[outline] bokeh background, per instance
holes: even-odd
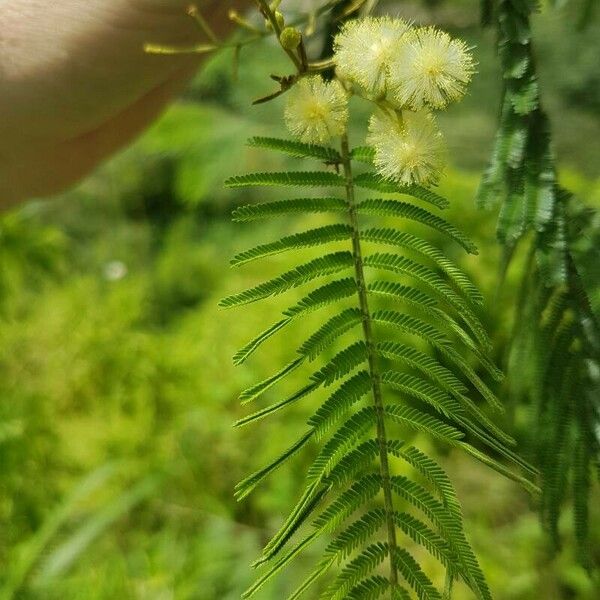
[[[234,314],[217,309],[218,298],[283,270],[290,259],[282,256],[242,272],[228,268],[228,258],[236,251],[300,228],[297,222],[231,225],[230,212],[236,205],[271,198],[263,192],[225,190],[223,180],[234,173],[283,167],[279,158],[244,146],[247,136],[280,133],[281,101],[253,108],[250,101],[272,90],[269,73],[287,73],[288,67],[268,41],[244,49],[236,72],[229,51],[212,57],[185,94],[144,137],[71,192],[54,200],[34,202],[0,217],[0,599],[121,599],[234,600],[254,578],[250,564],[297,497],[308,457],[298,457],[241,504],[233,500],[233,485],[294,439],[307,413],[306,405],[248,430],[233,430],[232,423],[243,414],[236,398],[240,390],[270,374],[290,357],[290,349],[277,340],[243,367],[232,367],[233,352],[275,316],[279,303],[265,303]],[[500,86],[493,32],[481,30],[476,0],[380,3],[382,7],[423,23],[434,22],[472,43],[480,67],[469,96],[440,119],[451,149],[451,165],[440,189],[452,202],[450,219],[478,242],[481,256],[465,258],[443,239],[436,240],[477,280],[487,297],[487,320],[493,332],[499,362],[505,356],[519,271],[517,262],[498,289],[499,253],[494,240],[495,214],[476,211],[473,198],[493,142]],[[552,557],[530,500],[517,486],[464,457],[420,439],[416,442],[439,456],[455,482],[464,505],[469,534],[497,600],[596,599],[600,592],[574,559],[568,506],[564,520],[565,547],[558,557]],[[576,0],[545,11],[534,19],[543,100],[551,116],[563,183],[585,204],[600,208],[600,22],[577,23]],[[281,600],[305,572],[307,561],[298,561],[291,571],[261,592],[259,600]],[[521,407],[508,406],[509,415],[526,424]],[[600,554],[600,530],[591,532],[595,555]],[[353,137],[359,142],[365,128],[359,117]],[[593,522],[598,525],[598,502],[592,502]],[[356,106],[357,114],[366,116],[366,107]],[[318,223],[313,216],[301,225]],[[600,284],[594,302],[600,303]]]

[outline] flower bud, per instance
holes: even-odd
[[[280,37],[280,42],[283,48],[287,50],[295,50],[300,44],[302,40],[302,35],[298,29],[294,27],[285,27],[282,31]]]
[[[280,29],[283,29],[285,26],[285,19],[283,15],[280,11],[275,11],[274,14],[275,18]],[[271,31],[273,28],[271,21],[268,19],[265,20],[265,25],[267,29],[267,30]]]

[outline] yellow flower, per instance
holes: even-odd
[[[404,185],[417,184],[432,184],[438,181],[445,162],[445,146],[442,134],[439,130],[432,114],[425,110],[416,112],[404,111],[401,116],[380,111],[371,117],[367,142],[375,151],[374,163],[378,173],[384,177],[398,182]]]
[[[447,34],[432,27],[415,29],[404,41],[390,66],[390,88],[395,101],[401,106],[407,106],[415,110],[428,106],[435,109],[443,108],[452,101],[460,100],[464,95],[475,69],[473,58],[466,44],[460,40],[454,40]]]
[[[338,76],[362,86],[369,95],[380,97],[386,94],[389,65],[392,58],[397,53],[402,42],[402,38],[409,29],[409,25],[404,20],[385,17],[369,17],[347,22],[335,39],[334,46],[334,55]]]
[[[342,85],[337,81],[326,82],[320,75],[302,78],[288,94],[288,98],[285,110],[285,119],[287,127],[291,133],[305,143],[325,143],[333,137],[342,135],[346,130],[349,115],[348,108],[348,96]]]

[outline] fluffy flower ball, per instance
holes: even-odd
[[[417,112],[404,111],[402,118],[382,112],[373,115],[370,121],[367,143],[375,149],[374,163],[377,170],[384,178],[396,181],[404,185],[417,184],[429,184],[437,182],[445,163],[445,143],[432,114],[422,110]]]
[[[435,109],[445,108],[451,101],[456,101],[463,97],[474,72],[474,63],[473,58],[466,44],[460,40],[453,40],[448,34],[431,27],[417,29],[407,35],[390,65],[389,72],[390,88],[395,101],[401,106],[407,106],[415,110],[428,106]]]
[[[384,96],[387,90],[389,66],[393,57],[399,50],[404,35],[409,29],[409,25],[401,19],[394,19],[387,17],[369,17],[347,22],[335,39],[334,45],[335,59],[338,75],[342,78],[360,85],[370,95],[377,97]]]
[[[349,115],[347,94],[342,85],[337,81],[327,82],[319,75],[302,78],[289,92],[285,112],[285,121],[290,133],[305,143],[313,143],[320,144],[325,143],[333,137],[342,135],[346,130]]]

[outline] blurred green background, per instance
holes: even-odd
[[[232,253],[321,219],[242,226],[229,223],[230,212],[237,204],[268,199],[263,192],[227,191],[222,184],[227,175],[282,166],[279,158],[244,146],[247,136],[279,133],[280,101],[253,108],[250,100],[271,91],[270,72],[285,73],[289,69],[267,41],[242,52],[238,78],[233,77],[232,54],[225,52],[211,59],[183,98],[137,143],[73,191],[49,202],[34,202],[0,219],[0,599],[157,599],[234,600],[254,578],[250,563],[296,499],[308,457],[301,456],[240,505],[232,499],[234,484],[296,438],[306,406],[248,430],[234,430],[231,423],[243,413],[237,402],[238,391],[273,372],[292,352],[276,340],[243,367],[232,367],[233,352],[273,318],[280,303],[266,303],[235,314],[218,310],[218,298],[283,270],[290,259],[283,256],[240,272],[227,267]],[[471,273],[487,295],[487,319],[494,334],[498,361],[505,355],[518,276],[518,261],[500,291],[497,287],[499,253],[494,240],[495,214],[475,211],[473,197],[492,145],[500,86],[492,32],[480,31],[476,1],[406,4],[402,14],[455,31],[475,46],[479,69],[469,97],[440,119],[451,149],[452,163],[440,189],[453,202],[450,218],[479,244],[481,256],[464,258],[442,238],[436,241]],[[417,443],[441,456],[464,503],[468,531],[497,599],[598,599],[598,591],[572,555],[569,510],[564,515],[565,550],[553,559],[528,496],[516,486],[462,456],[432,446],[424,438]],[[584,203],[600,208],[600,68],[600,26],[596,22],[579,31],[569,4],[534,19],[543,97],[552,119],[563,182]],[[260,595],[260,600],[280,600],[305,572],[306,562],[301,561]],[[600,531],[591,532],[597,559],[600,552]],[[365,125],[357,122],[356,143]],[[594,517],[598,524],[598,505],[592,502]],[[600,285],[594,300],[600,305]]]

